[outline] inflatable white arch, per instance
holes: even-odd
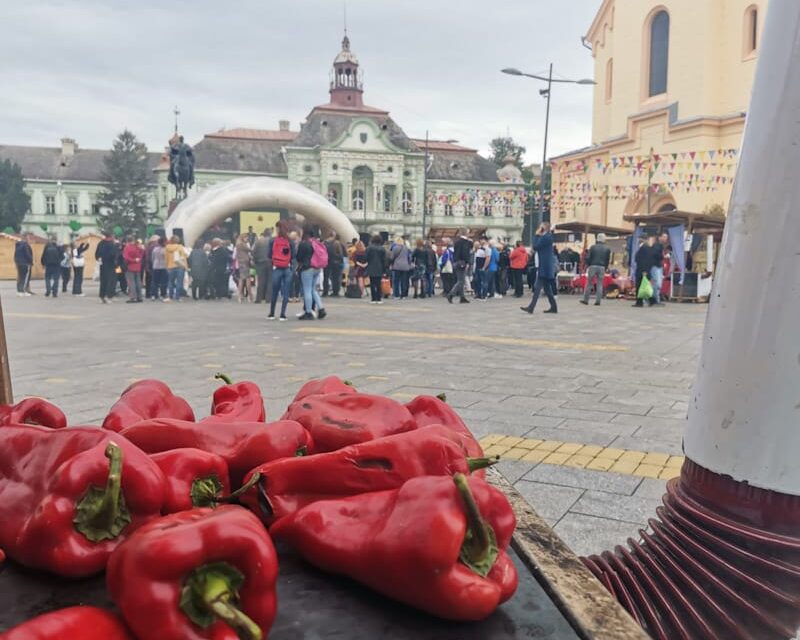
[[[358,237],[358,233],[348,218],[325,198],[302,185],[285,179],[265,177],[250,177],[234,179],[194,193],[179,204],[164,224],[168,236],[172,234],[174,229],[183,229],[184,245],[191,247],[206,229],[236,212],[249,209],[266,207],[291,210],[300,214],[313,223],[334,230],[345,243]]]

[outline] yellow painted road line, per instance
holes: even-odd
[[[557,341],[463,334],[383,330],[365,329],[324,328],[308,327],[291,330],[295,333],[321,333],[334,335],[374,337],[403,338],[415,338],[445,341],[453,341],[520,346],[542,347],[556,349],[574,349],[588,351],[607,351],[624,352],[629,351],[629,347],[621,345]]]
[[[34,312],[4,312],[5,317],[27,318],[34,319],[44,319],[67,320],[77,320],[86,318],[87,316],[82,315],[64,314],[38,313]]]
[[[491,434],[479,440],[487,456],[499,455],[501,459],[550,464],[618,473],[643,477],[669,479],[679,476],[684,457],[652,452],[644,452],[553,440],[538,440],[500,434]]]

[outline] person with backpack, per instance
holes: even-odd
[[[302,239],[298,246],[297,255],[298,271],[300,275],[303,293],[304,311],[298,318],[302,320],[315,320],[313,310],[315,306],[317,310],[316,319],[324,319],[327,314],[317,289],[321,271],[327,264],[327,252],[324,246],[318,239],[315,230],[309,227],[304,230]]]
[[[52,236],[44,249],[40,260],[45,269],[45,277],[46,291],[45,296],[50,296],[51,292],[54,298],[58,296],[58,288],[60,273],[61,263],[63,256],[63,251],[58,245]]]
[[[282,220],[276,224],[276,234],[271,243],[272,284],[270,308],[267,320],[275,320],[275,308],[277,303],[278,295],[282,297],[280,321],[286,321],[286,311],[290,295],[290,287],[293,275],[292,270],[292,262],[295,257],[294,248],[289,239],[285,224]]]
[[[322,297],[327,297],[330,284],[331,297],[339,297],[342,280],[343,260],[346,253],[345,249],[335,232],[331,232],[324,244],[328,254],[328,264],[323,273]]]
[[[32,295],[29,290],[31,273],[33,262],[33,254],[31,246],[26,239],[23,237],[15,243],[15,247],[14,260],[17,271],[17,296],[21,297]]]

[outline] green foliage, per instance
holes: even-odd
[[[491,158],[494,164],[499,168],[504,166],[504,160],[509,155],[515,159],[515,165],[522,170],[522,157],[526,151],[525,147],[514,142],[513,138],[509,137],[497,137],[490,142]]]
[[[113,145],[112,151],[105,159],[105,168],[103,179],[108,185],[99,197],[100,213],[97,218],[98,225],[103,229],[113,229],[120,228],[124,234],[135,234],[143,237],[148,222],[155,217],[156,212],[148,210],[148,184],[152,179],[148,166],[147,149],[143,143],[139,142],[132,132],[126,130],[119,134]]]
[[[0,163],[0,228],[12,228],[15,232],[19,230],[24,217],[30,208],[30,197],[24,190],[25,183],[21,169],[17,164],[7,159]]]

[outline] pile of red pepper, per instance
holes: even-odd
[[[106,571],[107,585],[119,614],[87,605],[50,612],[0,634],[0,640],[63,638],[256,640],[267,636],[277,610],[276,589],[278,558],[271,537],[284,541],[313,565],[325,571],[346,575],[390,598],[446,619],[469,621],[487,617],[516,591],[517,573],[506,552],[515,526],[514,514],[505,496],[482,480],[490,463],[460,417],[440,397],[420,396],[405,405],[386,397],[361,393],[335,376],[307,382],[278,421],[267,422],[262,393],[252,381],[235,383],[219,373],[224,384],[214,392],[210,415],[197,421],[190,405],[161,381],[143,380],[125,389],[100,426],[70,426],[62,411],[44,399],[31,398],[13,406],[0,406],[0,565],[4,554],[16,564],[75,579]]]

